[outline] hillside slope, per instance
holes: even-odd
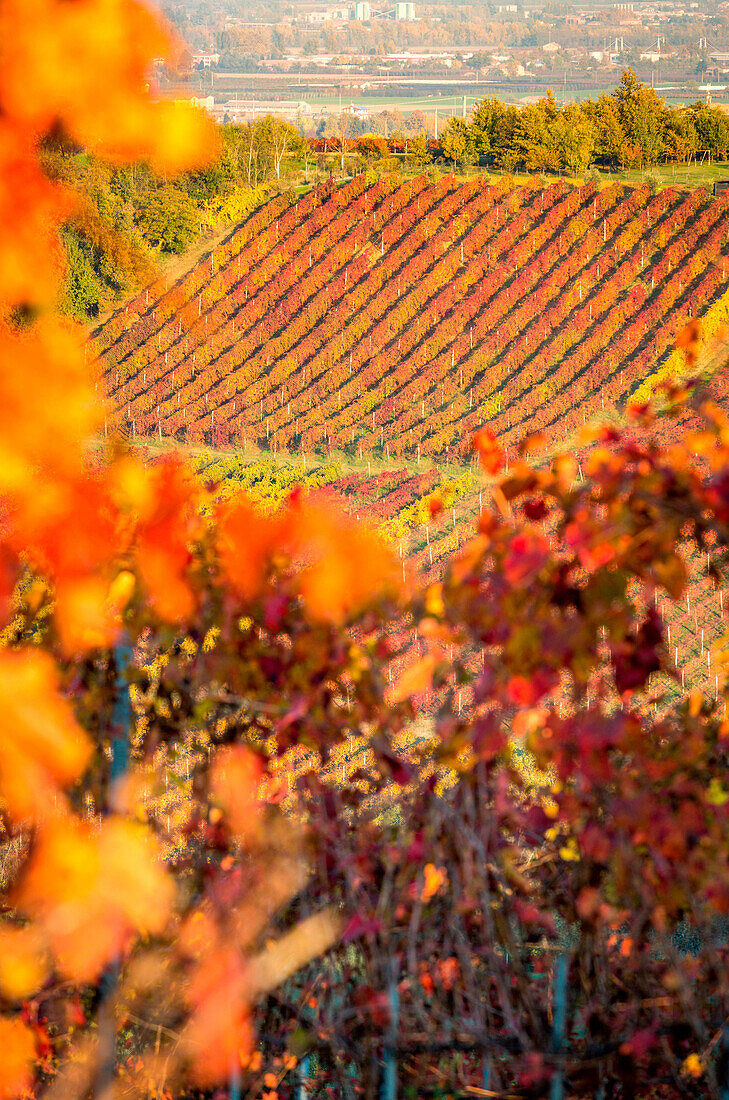
[[[465,455],[472,430],[487,421],[509,448],[536,428],[559,440],[596,412],[620,406],[672,351],[676,333],[690,317],[725,308],[729,198],[669,189],[652,196],[647,188],[572,186],[560,181],[545,188],[494,186],[479,178],[459,185],[451,176],[440,180],[357,177],[337,190],[333,183],[299,197],[279,195],[255,213],[173,287],[155,283],[93,334],[116,427],[133,435],[306,452],[322,447],[387,457],[428,455],[445,459]]]

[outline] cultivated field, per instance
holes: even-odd
[[[714,199],[704,190],[665,189],[654,195],[644,186],[551,183],[548,187],[493,185],[483,180],[372,178],[362,174],[340,188],[328,184],[299,197],[278,194],[171,287],[159,282],[120,310],[96,332],[94,343],[103,367],[101,382],[113,402],[112,424],[128,434],[227,447],[256,445],[274,452],[309,453],[318,448],[338,449],[355,456],[464,459],[473,430],[485,422],[511,451],[527,433],[540,430],[561,441],[591,417],[620,409],[663,366],[680,367],[674,352],[675,335],[691,317],[702,316],[709,331],[726,316],[728,198]]]

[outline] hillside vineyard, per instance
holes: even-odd
[[[456,459],[466,455],[473,430],[487,422],[508,449],[533,430],[561,440],[595,414],[623,404],[673,351],[676,334],[690,318],[718,312],[726,289],[729,198],[669,188],[653,195],[647,187],[554,184],[515,187],[486,181],[358,176],[338,188],[332,182],[300,197],[281,193],[260,208],[173,286],[157,281],[95,331],[93,343],[113,410],[110,426],[129,434],[220,446],[256,444],[274,451],[309,452],[322,446],[355,454]]]

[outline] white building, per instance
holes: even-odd
[[[220,58],[220,53],[194,53],[192,56],[192,63],[193,67],[197,67],[201,66],[205,68],[211,68],[213,65],[218,66]]]

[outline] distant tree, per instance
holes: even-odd
[[[323,131],[323,136],[332,139],[336,142],[340,161],[340,170],[344,174],[345,166],[345,159],[348,152],[349,143],[357,136],[357,128],[353,115],[342,113],[329,115],[326,121]]]
[[[652,89],[639,80],[631,68],[623,71],[620,82],[612,94],[616,104],[618,117],[628,143],[640,150],[640,159],[649,164],[655,163],[664,151],[663,133],[666,113],[665,103]]]
[[[182,253],[195,239],[199,230],[199,214],[191,198],[168,184],[151,194],[145,204],[139,211],[136,218],[136,223],[141,234],[151,247],[166,253]]]
[[[592,121],[595,127],[596,135],[596,154],[599,158],[612,164],[618,164],[626,140],[617,105],[612,95],[602,95],[595,103],[588,101],[580,106],[583,114]]]
[[[725,156],[729,147],[729,120],[722,109],[699,102],[692,105],[689,109],[693,122],[696,134],[696,146],[698,150],[707,151],[716,156]]]
[[[596,136],[594,124],[575,104],[568,104],[559,113],[554,124],[555,136],[563,167],[572,174],[581,174],[585,172],[594,159],[596,144]]]
[[[423,111],[418,110],[413,112],[405,118],[404,127],[405,131],[410,134],[423,133],[427,132],[427,117]]]
[[[261,159],[278,181],[280,181],[285,162],[289,159],[300,156],[303,151],[304,139],[297,129],[282,119],[272,115],[266,115],[256,123],[257,137]]]
[[[388,147],[386,141],[380,136],[373,134],[367,134],[358,138],[356,142],[356,151],[358,156],[362,159],[365,164],[371,164],[388,156]]]
[[[559,115],[559,109],[551,91],[535,104],[524,107],[519,114],[519,121],[514,140],[514,149],[518,161],[531,171],[558,171],[562,166],[562,155],[558,139],[556,121]]]
[[[422,166],[430,163],[432,158],[428,148],[426,139],[424,133],[420,132],[411,139],[408,152],[408,161],[415,166]]]
[[[61,232],[66,261],[66,275],[61,302],[62,310],[76,320],[81,321],[98,315],[113,297],[103,283],[95,269],[98,258],[92,245],[69,227],[65,227]]]
[[[390,114],[386,110],[375,114],[370,118],[370,124],[373,132],[387,139],[390,135],[391,131]]]
[[[470,128],[466,120],[454,116],[450,118],[441,136],[441,146],[444,156],[454,163],[466,161],[474,156],[474,146]]]
[[[506,108],[503,102],[494,97],[485,97],[474,104],[471,117],[471,129],[473,136],[475,156],[484,157],[492,156],[497,150],[499,145],[499,131],[506,113]]]
[[[682,108],[675,108],[667,111],[664,138],[665,151],[671,159],[681,161],[687,160],[689,156],[695,154],[699,146],[699,138],[696,125],[696,121],[690,109]]]

